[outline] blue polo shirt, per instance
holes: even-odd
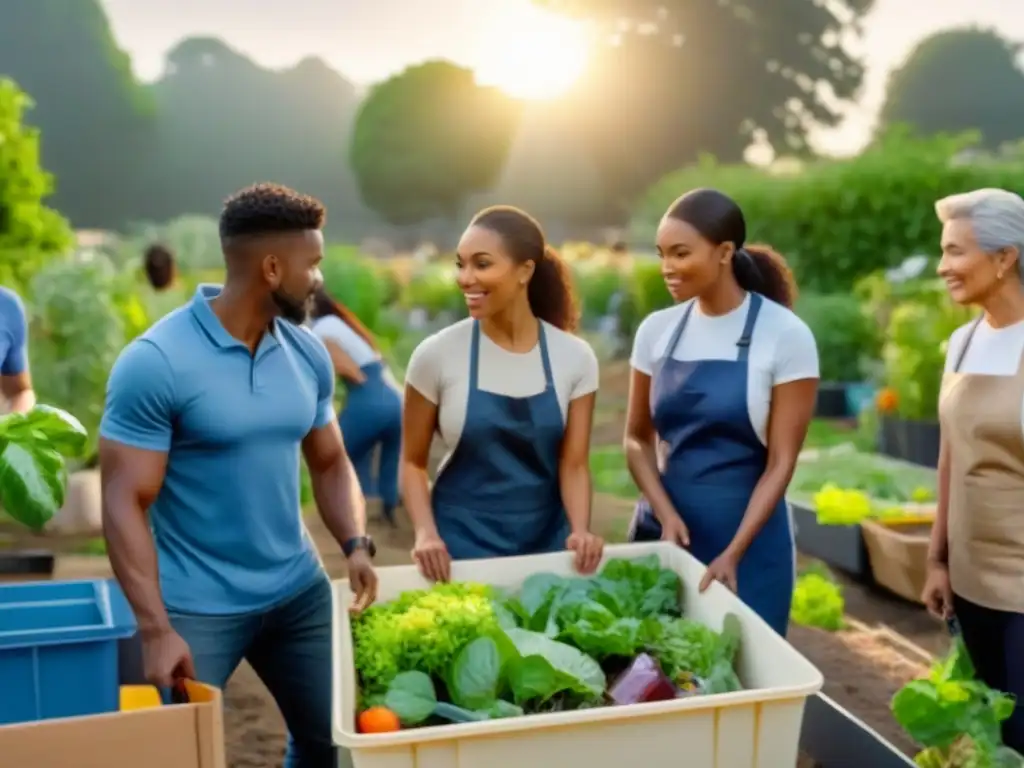
[[[255,354],[226,331],[210,307],[209,300],[219,294],[220,286],[200,285],[191,303],[170,313],[123,350],[110,374],[101,431],[103,438],[140,449],[168,453],[165,481],[149,513],[158,555],[161,588],[167,609],[188,613],[226,615],[259,612],[286,600],[312,584],[323,568],[300,517],[300,443],[309,432],[333,421],[334,371],[327,351],[321,341],[306,329],[280,319],[263,338]]]
[[[25,372],[28,367],[26,350],[27,346],[27,324],[24,306],[16,293],[8,288],[0,287],[0,376],[13,376]]]

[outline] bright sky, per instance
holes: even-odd
[[[481,80],[503,86],[513,94],[526,97],[553,97],[585,66],[586,36],[572,25],[546,18],[527,0],[358,0],[244,0],[218,0],[103,0],[121,46],[130,52],[137,74],[148,81],[161,74],[164,54],[185,36],[216,35],[265,66],[285,67],[308,55],[320,56],[353,81],[366,85],[424,59],[442,57],[476,69]],[[823,150],[844,153],[856,151],[867,138],[884,93],[886,76],[923,36],[954,25],[996,26],[1004,35],[1024,42],[1024,4],[1019,0],[876,0],[876,9],[867,22],[862,49],[868,59],[868,76],[861,105],[851,110],[842,128],[821,133],[815,142]]]

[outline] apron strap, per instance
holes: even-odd
[[[540,350],[545,378],[545,389],[550,390],[554,389],[554,380],[544,325],[544,322],[538,319],[539,331],[539,338]]]
[[[959,372],[969,347],[977,329],[985,314],[980,314],[969,327],[965,337],[964,343],[960,350],[952,370],[955,372]]]
[[[750,303],[744,327],[741,336],[737,342],[738,351],[737,360],[741,362],[747,360],[753,331],[763,302],[763,297],[759,294],[754,292],[750,292]]]
[[[473,324],[470,349],[470,370],[468,394],[471,398],[473,394],[478,388],[478,368],[480,337],[479,321],[474,319]]]
[[[667,345],[663,358],[668,360],[672,356],[682,336],[684,330],[689,320],[695,303],[698,299],[693,299],[684,312],[682,317],[678,323]]]

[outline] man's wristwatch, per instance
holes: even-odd
[[[355,551],[360,549],[365,550],[372,559],[376,553],[376,548],[375,544],[370,536],[358,536],[348,539],[342,546],[342,550],[346,558],[350,557]]]

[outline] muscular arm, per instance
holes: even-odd
[[[36,397],[28,370],[19,374],[0,376],[0,390],[7,401],[10,412],[24,413],[32,409],[36,403]]]
[[[99,448],[102,495],[102,523],[109,556],[115,575],[133,609],[142,634],[155,635],[170,629],[160,590],[156,550],[148,522],[148,510],[158,495],[164,480],[171,440],[175,398],[173,372],[162,352],[148,341],[139,340],[127,345],[113,366],[108,383]]]
[[[928,554],[928,564],[946,566],[948,559],[948,509],[950,474],[950,447],[945,436],[941,436],[940,449],[937,471],[937,501],[935,518],[932,529]]]
[[[756,485],[739,528],[728,548],[729,553],[739,560],[768,520],[789,484],[815,408],[818,378],[797,380],[773,387],[768,429],[768,455],[766,468]]]
[[[623,444],[629,470],[640,491],[650,504],[653,512],[663,525],[668,524],[676,514],[671,501],[662,484],[658,467],[657,436],[651,419],[649,398],[651,385],[651,377],[634,368],[631,372],[624,439]]]
[[[366,527],[365,501],[353,466],[345,449],[341,431],[333,417],[326,424],[311,431],[302,443],[302,449],[310,474],[313,492],[318,511],[326,526],[340,546],[352,538],[365,535]]]
[[[561,450],[559,465],[559,477],[561,494],[572,533],[583,533],[589,531],[591,518],[592,487],[589,463],[589,449],[596,394],[592,392],[574,400],[569,404],[566,428]]]
[[[428,472],[429,453],[438,421],[438,408],[413,387],[406,385],[403,409],[403,438],[400,480],[404,503],[417,535],[438,535],[431,505]]]
[[[160,591],[156,550],[147,519],[147,511],[157,496],[164,480],[167,458],[164,452],[137,449],[106,439],[101,439],[99,446],[102,498],[102,524],[109,557],[115,575],[133,609],[141,632],[145,635],[157,634],[171,629]]]

